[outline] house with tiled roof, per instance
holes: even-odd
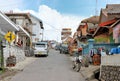
[[[115,18],[120,18],[120,4],[110,4],[106,5],[106,8],[105,9],[101,9],[100,15],[100,19],[99,22],[101,23],[106,21],[111,20]]]
[[[99,43],[119,43],[118,39],[119,37],[118,31],[114,32],[113,33],[113,29],[115,31],[116,26],[115,28],[113,27],[115,23],[117,25],[118,24],[120,23],[118,22],[120,18],[120,9],[119,11],[120,7],[120,4],[108,4],[105,9],[101,9],[100,15],[99,24],[96,31],[95,32],[93,36],[96,42]],[[117,27],[117,29],[119,29],[119,25]],[[116,36],[118,37],[115,37]]]
[[[112,46],[116,45],[115,47],[111,47],[114,48],[111,50],[115,49],[117,50],[113,50],[117,52],[112,55],[108,55],[104,56],[101,57],[100,75],[100,80],[103,81],[112,81],[116,80],[120,81],[119,74],[118,76],[119,69],[117,68],[120,68],[120,62],[119,60],[120,56],[119,52],[120,38],[120,4],[108,4],[105,9],[101,9],[100,17],[100,21],[99,26],[97,30],[94,34],[94,39],[101,44],[101,42],[109,43],[105,45],[111,45],[107,48],[106,46],[107,49]],[[116,74],[113,74],[114,73]]]
[[[77,46],[79,53],[81,51],[83,46],[84,46],[88,43],[88,39],[92,39],[93,37],[93,35],[97,27],[99,19],[99,16],[92,16],[92,17],[82,20],[79,25],[76,31],[73,36],[73,41],[71,41],[75,44],[72,46],[76,45]]]
[[[94,37],[91,36],[94,34],[94,33],[97,27],[99,20],[99,16],[92,16],[92,17],[82,20],[80,24],[77,29],[77,34],[78,32],[77,36],[78,34],[78,40],[81,42],[87,43],[87,40]]]

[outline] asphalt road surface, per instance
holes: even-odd
[[[81,74],[79,73],[81,72],[77,72],[73,71],[71,61],[68,55],[62,54],[59,53],[59,51],[51,50],[50,51],[48,57],[36,57],[39,58],[32,63],[26,66],[24,70],[21,72],[15,75],[11,80],[12,81],[85,81]]]

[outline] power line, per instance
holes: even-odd
[[[58,31],[62,30],[60,29],[58,29],[54,26],[44,21],[43,22],[48,25],[52,28]]]

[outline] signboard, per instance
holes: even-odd
[[[9,43],[12,42],[15,38],[16,37],[12,32],[8,32],[4,37]]]

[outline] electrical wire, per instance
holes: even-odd
[[[57,31],[60,31],[62,29],[58,29],[54,26],[44,21],[42,22],[48,25],[52,28]]]

